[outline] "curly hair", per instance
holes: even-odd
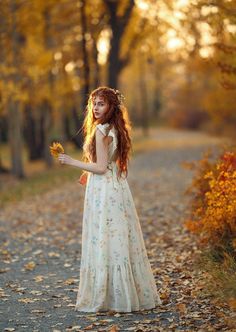
[[[126,178],[128,174],[128,165],[130,157],[130,153],[132,150],[132,145],[130,136],[131,126],[127,110],[123,103],[123,95],[117,90],[107,87],[98,87],[97,89],[93,90],[90,94],[88,102],[86,109],[84,122],[82,127],[84,139],[83,150],[83,160],[85,161],[96,162],[96,150],[95,135],[96,125],[101,124],[109,123],[109,130],[113,125],[117,132],[118,143],[117,150],[117,156],[118,176],[119,178],[124,174]],[[98,96],[104,99],[104,101],[108,103],[108,110],[100,119],[96,119],[93,112],[93,100]]]

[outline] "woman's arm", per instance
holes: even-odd
[[[96,132],[95,136],[96,140],[96,149],[97,161],[95,164],[94,162],[90,163],[83,162],[72,158],[68,155],[64,154],[59,154],[58,158],[61,163],[81,168],[83,170],[98,174],[103,174],[106,172],[108,163],[108,137],[105,137],[99,129],[97,129]]]

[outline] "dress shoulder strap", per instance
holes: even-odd
[[[116,149],[118,144],[117,135],[117,131],[113,126],[109,131],[110,124],[108,123],[104,123],[106,124],[99,124],[95,127],[97,128],[106,136],[111,136],[113,139],[111,145],[112,143],[112,154]]]
[[[104,123],[106,124],[99,124],[95,127],[98,128],[106,137],[108,133],[109,123]]]

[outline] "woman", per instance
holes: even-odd
[[[82,243],[82,253],[80,271],[80,280],[78,294],[75,309],[79,311],[90,312],[107,311],[128,312],[154,308],[161,303],[150,264],[148,259],[141,228],[131,192],[127,181],[129,154],[131,149],[130,130],[130,124],[126,108],[123,104],[122,96],[119,91],[106,87],[99,87],[90,94],[83,127],[85,139],[83,149],[83,161],[76,160],[65,154],[60,154],[59,159],[62,164],[66,164],[81,168],[84,172],[79,180],[81,184],[86,184],[83,218]]]

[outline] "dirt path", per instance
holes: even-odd
[[[223,316],[227,315],[226,308],[221,308],[211,303],[211,299],[201,293],[200,273],[193,271],[193,253],[196,249],[193,240],[182,226],[186,213],[187,197],[184,196],[184,191],[191,181],[192,173],[180,166],[182,162],[200,159],[203,152],[210,146],[216,146],[219,141],[200,133],[163,129],[152,133],[153,139],[157,139],[158,147],[154,150],[140,154],[131,161],[128,179],[140,219],[146,245],[155,276],[157,285],[163,300],[163,305],[153,310],[132,314],[83,314],[74,311],[78,283],[81,242],[81,228],[84,188],[74,183],[67,184],[53,189],[47,194],[8,207],[0,213],[0,238],[1,242],[0,289],[0,331],[109,331],[114,324],[122,331],[231,331],[224,324]]]

